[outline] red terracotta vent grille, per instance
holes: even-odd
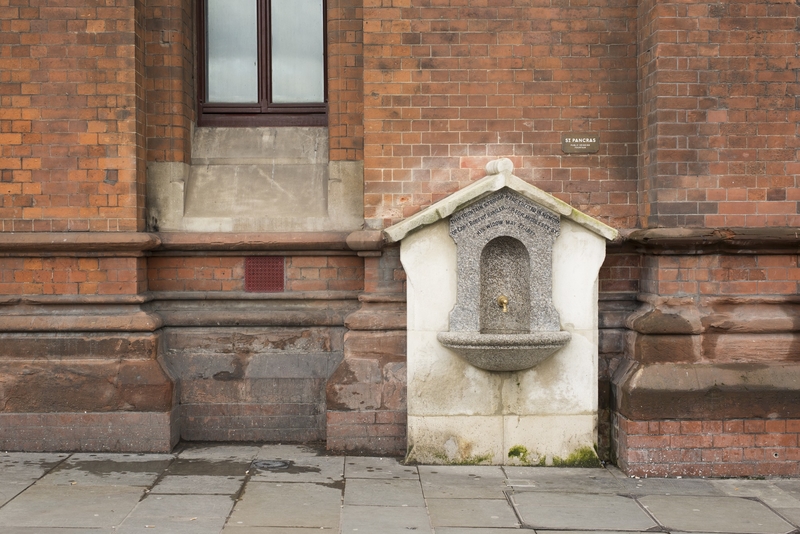
[[[245,292],[280,292],[284,291],[284,257],[262,256],[258,257],[247,257],[245,260]]]

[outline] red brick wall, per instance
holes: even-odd
[[[800,449],[797,444],[800,433],[800,419],[751,419],[688,421],[631,421],[618,414],[616,424],[617,438],[620,448],[619,465],[627,474],[639,476],[677,476],[800,476]]]
[[[117,2],[117,6],[68,5],[56,0],[20,1],[0,6],[0,31],[3,35],[0,51],[0,176],[3,195],[0,210],[0,231],[134,231],[143,229],[144,190],[143,139],[141,135],[144,117],[140,112],[143,94],[140,90],[141,30],[136,12],[141,4],[132,0]]]
[[[686,256],[647,256],[643,257],[642,288],[644,292],[662,295],[715,296],[722,295],[740,296],[757,295],[796,295],[800,286],[800,270],[797,263],[797,255],[768,255],[738,256],[716,255]]]
[[[641,222],[643,226],[745,227],[796,226],[800,223],[797,206],[800,195],[797,180],[800,168],[796,160],[797,140],[796,124],[800,118],[796,103],[797,34],[796,23],[800,7],[794,3],[723,2],[676,2],[669,0],[646,0],[639,5],[641,104],[641,153],[642,193]]]
[[[147,290],[145,271],[145,260],[141,258],[111,258],[107,257],[91,258],[61,257],[55,258],[0,258],[0,295],[133,295]]]
[[[189,163],[191,154],[191,127],[195,119],[194,56],[194,31],[193,22],[196,6],[188,0],[149,0],[146,9],[146,32],[145,81],[147,105],[147,162],[182,162]]]
[[[370,2],[364,7],[365,181],[365,215],[372,226],[385,226],[412,214],[484,175],[483,165],[492,158],[511,157],[517,168],[515,174],[614,226],[633,227],[636,222],[636,135],[637,131],[635,1],[561,7],[502,2],[483,2],[408,0],[401,2]],[[561,153],[561,133],[595,131],[602,135],[599,154],[566,156]]]
[[[609,251],[601,268],[599,274],[599,291],[604,294],[625,293],[636,293],[639,289],[642,270],[642,258],[639,254],[633,253],[617,253]]]
[[[364,289],[364,258],[353,256],[295,256],[287,258],[286,265],[286,291],[303,291],[338,290],[359,291]]]
[[[328,0],[327,9],[329,123],[329,141],[330,159],[334,161],[341,160],[354,161],[363,159],[363,30],[362,26],[363,10],[363,0]]]
[[[148,259],[147,272],[150,290],[157,291],[244,291],[245,257],[233,257],[193,256],[191,257],[153,257]],[[332,290],[358,291],[364,288],[364,263],[362,258],[354,256],[294,256],[285,258],[285,291],[319,291]]]

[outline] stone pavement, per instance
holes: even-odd
[[[181,446],[174,454],[0,453],[0,534],[96,534],[103,533],[272,534],[347,533],[406,534],[410,531],[440,534],[509,534],[516,531],[561,534],[574,532],[610,534],[656,532],[708,534],[715,533],[769,534],[800,532],[800,479],[743,480],[739,479],[629,479],[616,469],[577,469],[482,466],[404,466],[393,458],[327,456],[310,447],[290,445],[221,445],[195,444]]]

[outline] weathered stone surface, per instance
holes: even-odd
[[[34,360],[102,359],[143,359],[154,360],[157,356],[158,345],[160,336],[148,333],[128,333],[123,336],[110,334],[78,334],[50,333],[12,333],[0,334],[0,358],[7,359]]]
[[[289,297],[284,294],[221,294],[170,295],[171,299],[154,302],[151,308],[163,319],[165,326],[196,327],[309,327],[342,326],[345,317],[358,308],[357,292],[337,292],[333,295],[322,295],[330,298],[317,298],[313,295],[305,295],[304,299],[296,295]]]
[[[304,441],[325,439],[325,383],[342,358],[344,328],[170,328],[166,329],[163,359],[180,385],[181,417],[181,434],[184,439],[197,440],[274,441]]]
[[[800,361],[800,333],[762,334],[747,333],[739,334],[721,334],[707,333],[699,335],[644,335],[628,331],[627,336],[628,352],[630,357],[641,363],[697,362],[702,363],[734,363],[753,362],[774,363]]]
[[[148,199],[148,227],[155,232],[312,232],[338,230],[346,232],[360,229],[363,225],[363,161],[328,161],[328,128],[310,127],[247,128],[195,128],[193,137],[191,165],[167,162],[149,162],[147,167]]]
[[[29,361],[22,360],[0,361],[0,405],[4,413],[21,412],[69,412],[86,411],[90,412],[125,411],[168,411],[172,408],[173,382],[155,360],[73,360],[50,362],[45,360]]]
[[[226,224],[216,231],[258,231],[260,225],[257,220],[247,225],[246,220],[254,217],[259,213],[269,213],[276,218],[291,218],[302,212],[309,217],[325,217],[327,210],[325,191],[327,187],[327,164],[247,164],[238,162],[229,164],[193,165],[186,187],[185,218],[199,217],[226,220]]]
[[[407,323],[407,314],[405,302],[363,302],[360,309],[352,313],[345,318],[345,326],[351,330],[376,330],[380,331],[389,330],[405,330]]]
[[[80,411],[76,413],[63,412],[57,413],[0,413],[0,449],[16,451],[74,451],[152,452],[169,453],[179,439],[176,414],[169,412],[138,412],[122,411],[98,413]]]
[[[759,297],[730,298],[726,297],[706,297],[698,300],[665,298],[650,295],[646,297],[647,301],[628,317],[627,325],[630,329],[643,334],[699,334],[707,332],[712,333],[774,333],[795,332],[800,330],[800,305],[785,299],[763,299]]]
[[[402,331],[349,331],[344,338],[344,348],[345,358],[374,358],[383,362],[396,361],[404,361],[406,352],[406,333]]]
[[[749,298],[741,302],[734,302],[724,299],[702,301],[701,305],[710,310],[702,319],[703,327],[709,332],[748,333],[769,333],[796,332],[800,331],[800,304],[789,302],[748,302]]]
[[[167,349],[170,353],[184,353],[188,355],[208,354],[212,355],[231,354],[277,354],[282,352],[299,353],[324,353],[342,350],[343,328],[315,328],[165,328],[164,338]]]
[[[696,228],[676,227],[674,228],[654,228],[633,230],[624,237],[626,241],[644,245],[649,252],[670,253],[678,252],[688,254],[701,252],[705,254],[731,252],[739,254],[744,250],[756,252],[798,253],[796,229],[789,227],[755,227],[751,228],[731,227],[722,229],[716,228]]]
[[[626,336],[630,356],[641,363],[654,363],[689,362],[700,361],[702,357],[701,337],[694,335],[642,335],[635,332],[627,331]]]
[[[652,334],[696,334],[702,331],[701,319],[699,310],[694,306],[654,308],[650,305],[644,304],[641,309],[631,315],[628,320],[628,328],[641,333]]]
[[[327,386],[327,407],[331,410],[375,410],[381,406],[382,376],[380,363],[376,360],[359,358],[346,358],[339,366],[332,376]]]
[[[755,363],[644,365],[629,362],[617,370],[612,380],[617,412],[632,420],[677,419],[718,419],[789,418],[800,418],[800,365]]]

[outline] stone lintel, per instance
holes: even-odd
[[[762,362],[756,363],[643,365],[629,361],[618,369],[612,380],[617,411],[628,419],[639,421],[656,420],[704,420],[770,418],[800,418],[800,363],[767,364]]]

